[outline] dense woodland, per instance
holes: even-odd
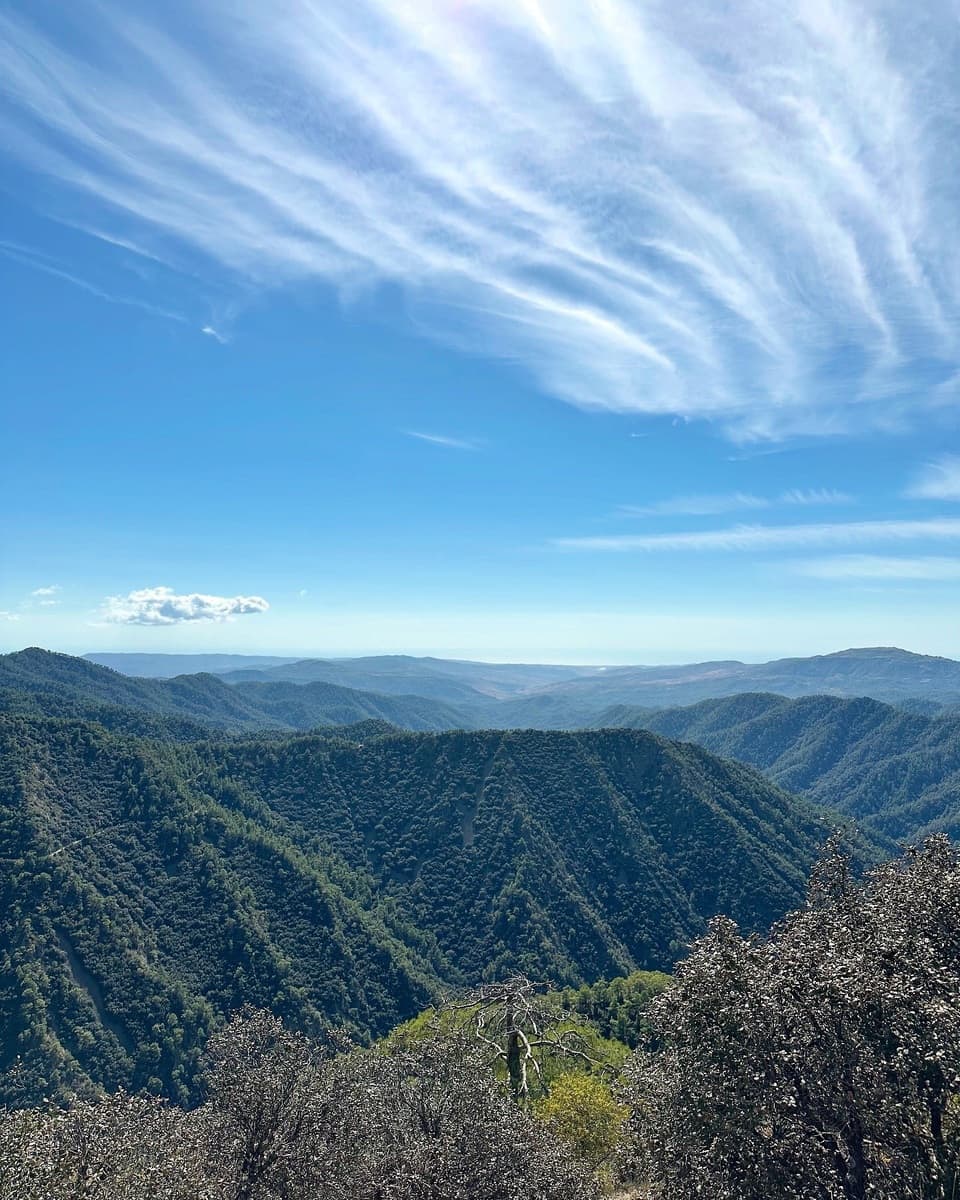
[[[644,728],[701,745],[714,753],[754,765],[783,787],[819,804],[832,805],[882,834],[899,839],[917,839],[939,830],[960,834],[960,718],[951,712],[931,715],[896,707],[868,698],[851,699],[819,695],[795,699],[766,694],[711,699],[689,707],[653,712],[621,708],[607,712],[599,724]]]
[[[743,937],[731,921],[718,917],[642,1015],[640,1047],[618,1069],[563,1006],[521,977],[472,990],[409,1033],[368,1049],[352,1048],[335,1033],[320,1042],[289,1031],[271,1014],[246,1010],[210,1040],[204,1060],[202,1104],[186,1109],[116,1092],[67,1105],[0,1112],[0,1200],[134,1199],[149,1194],[168,1200],[313,1200],[318,1196],[403,1200],[585,1200],[617,1186],[664,1200],[709,1196],[721,1200],[821,1197],[825,1200],[946,1200],[954,1196],[960,1170],[960,861],[944,837],[855,881],[849,857],[831,848],[814,869],[806,903],[765,936]]]
[[[269,1008],[305,1031],[335,1020],[360,1037],[376,1036],[420,1011],[441,990],[521,970],[561,986],[645,969],[667,969],[714,914],[730,913],[748,929],[763,928],[802,898],[805,874],[828,827],[823,816],[746,769],[644,732],[383,734],[379,725],[303,736],[184,742],[118,734],[90,721],[10,716],[0,718],[0,856],[4,862],[0,983],[4,1064],[19,1054],[26,1066],[19,1085],[29,1097],[76,1087],[86,1078],[110,1086],[145,1087],[185,1102],[195,1095],[198,1056],[205,1035],[245,1002]]]
[[[321,681],[229,684],[209,676],[139,681],[81,660],[32,651],[0,659],[0,1106],[0,1200],[144,1196],[217,1200],[304,1200],[317,1196],[578,1200],[615,1187],[652,1188],[661,1198],[952,1197],[955,1188],[960,1071],[960,868],[948,841],[935,839],[884,866],[897,837],[953,826],[953,719],[862,700],[745,695],[659,713],[620,711],[619,720],[654,725],[681,743],[645,729],[400,731],[379,704],[434,705],[429,697],[369,696]],[[242,688],[313,690],[331,704],[317,729],[293,731]],[[801,796],[692,742],[749,760]],[[843,820],[839,808],[861,819],[820,849]]]
[[[311,661],[263,670],[145,679],[132,678],[88,661],[37,649],[0,657],[0,712],[89,719],[111,730],[153,738],[195,741],[211,735],[328,730],[373,721],[415,731],[489,728],[637,728],[696,743],[712,753],[757,767],[782,788],[854,819],[882,839],[916,840],[939,830],[960,832],[960,719],[953,706],[943,708],[928,697],[951,684],[956,664],[897,651],[859,651],[757,667],[751,675],[800,684],[825,677],[837,684],[874,686],[878,692],[900,694],[908,685],[896,679],[897,664],[906,657],[918,694],[893,705],[865,696],[816,695],[790,699],[782,695],[751,693],[717,697],[685,707],[652,710],[635,704],[570,706],[570,695],[642,694],[630,681],[632,669],[544,684],[544,668],[500,667],[477,664],[445,664],[456,676],[439,671],[439,660],[361,660],[345,666]],[[314,678],[317,671],[362,682],[427,688],[428,695],[381,694],[353,689]],[[506,693],[532,684],[540,690],[495,698],[476,691],[477,686]],[[251,673],[269,680],[277,670],[291,677],[265,682],[242,682]],[[473,691],[474,703],[464,703],[463,691]]]

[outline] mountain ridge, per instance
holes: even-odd
[[[32,1097],[102,1086],[152,1089],[186,1102],[196,1095],[198,1064],[207,1033],[244,1002],[270,1008],[299,1029],[342,1023],[361,1037],[376,1035],[419,1012],[442,990],[519,970],[566,985],[643,968],[667,968],[716,911],[730,912],[747,928],[763,928],[803,899],[806,873],[832,818],[771,784],[755,771],[645,731],[403,733],[376,723],[339,730],[180,741],[138,737],[78,718],[0,713],[0,1078],[18,1054],[25,1065],[18,1085]]]
[[[605,709],[617,703],[660,708],[690,704],[716,696],[767,691],[789,696],[824,694],[870,697],[890,703],[920,701],[949,705],[960,703],[960,662],[942,656],[922,655],[896,647],[859,647],[816,656],[775,659],[762,664],[725,660],[658,666],[579,667],[527,664],[495,664],[398,655],[336,660],[301,659],[271,667],[223,672],[224,682],[327,682],[382,694],[412,694],[453,704],[471,725],[495,727],[551,727],[574,728],[589,723]]]
[[[616,707],[600,715],[595,724],[650,729],[667,737],[693,742],[715,753],[759,768],[778,784],[819,804],[828,803],[890,837],[915,839],[941,831],[960,836],[960,715],[950,712],[933,715],[913,712],[872,699],[819,696],[789,698],[774,694],[746,693],[731,697],[717,697],[689,706],[659,710]]]

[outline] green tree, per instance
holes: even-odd
[[[570,1072],[553,1081],[549,1095],[538,1101],[534,1106],[535,1115],[545,1122],[557,1136],[570,1146],[575,1156],[592,1170],[598,1170],[610,1160],[618,1146],[629,1109],[614,1098],[608,1084],[599,1077],[579,1072]]]

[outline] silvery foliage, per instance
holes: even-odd
[[[791,915],[766,938],[743,938],[730,920],[717,919],[678,971],[675,983],[653,1006],[651,1020],[660,1046],[638,1053],[627,1068],[625,1090],[632,1107],[634,1167],[662,1199],[769,1200],[774,1197],[802,1200],[946,1200],[960,1194],[960,1130],[957,1123],[960,1082],[960,862],[946,837],[936,837],[855,883],[848,858],[832,845],[815,871],[805,909]]]
[[[184,1113],[155,1099],[117,1095],[60,1109],[0,1113],[0,1200],[321,1200],[595,1200],[595,1185],[545,1128],[521,1110],[494,1077],[479,1046],[462,1035],[435,1037],[406,1050],[322,1054],[305,1037],[286,1031],[271,1014],[247,1011],[212,1040],[207,1102],[195,1113]]]
[[[220,1200],[222,1191],[206,1172],[207,1156],[197,1120],[153,1098],[134,1097],[121,1093],[96,1100],[78,1102],[69,1109],[39,1109],[0,1114],[0,1200]]]
[[[340,1130],[345,1148],[343,1199],[364,1200],[590,1200],[597,1195],[595,1183],[544,1125],[522,1110],[492,1074],[484,1048],[464,1033],[428,1039],[413,1048],[391,1053],[358,1054],[335,1063],[335,1092],[341,1097]]]

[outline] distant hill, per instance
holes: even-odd
[[[491,664],[398,655],[336,660],[309,659],[277,662],[242,660],[235,666],[226,665],[230,656],[210,656],[221,679],[229,683],[280,682],[302,684],[320,682],[386,695],[416,695],[455,706],[462,722],[476,727],[578,728],[591,723],[605,710],[617,705],[660,708],[684,705],[715,697],[765,691],[791,697],[810,695],[865,696],[923,711],[960,707],[960,662],[884,647],[851,649],[821,656],[783,659],[761,664],[747,664],[733,660],[654,667],[584,667],[513,664]],[[173,674],[163,655],[88,655],[128,673],[138,670],[150,675]],[[197,656],[170,656],[178,666]]]
[[[763,664],[720,662],[664,667],[639,667],[611,668],[597,675],[561,683],[540,690],[536,696],[524,697],[498,705],[496,716],[498,724],[522,726],[539,723],[545,710],[550,724],[570,728],[590,723],[602,712],[615,704],[658,708],[687,705],[704,699],[753,692],[771,692],[790,697],[809,695],[866,696],[890,703],[919,699],[950,705],[960,702],[960,663],[950,659],[920,655],[895,648],[848,649],[823,656],[779,660]]]
[[[769,694],[745,694],[662,711],[638,710],[622,706],[604,711],[595,724],[644,728],[702,745],[712,752],[760,767],[773,781],[818,803],[834,805],[892,838],[915,839],[939,829],[960,837],[960,716],[951,713],[930,716],[908,711],[867,698],[852,699],[824,696],[791,699]]]
[[[310,659],[262,670],[229,672],[224,678],[231,682],[254,679],[304,683],[319,680],[387,694],[410,693],[474,707],[479,721],[495,701],[526,694],[548,686],[596,674],[598,668],[543,665],[493,664],[396,655],[337,660]]]
[[[318,734],[188,742],[131,737],[84,720],[0,714],[0,1077],[17,1054],[25,1065],[16,1085],[26,1097],[73,1089],[89,1078],[109,1087],[150,1087],[187,1101],[196,1095],[196,1068],[206,1033],[245,1001],[271,1008],[299,1028],[344,1023],[359,1036],[383,1031],[420,1011],[441,989],[522,969],[539,978],[570,985],[640,969],[668,967],[713,914],[726,911],[748,928],[762,928],[801,900],[807,868],[828,825],[819,813],[746,768],[640,731],[395,733],[378,723]]]
[[[301,659],[230,655],[188,655],[93,653],[84,658],[132,676],[169,677],[180,674],[206,672],[220,675],[229,682],[326,682],[386,694],[415,694],[453,702],[480,702],[518,695],[540,687],[595,674],[600,668],[572,666],[487,663],[400,655],[373,656],[341,659]]]
[[[265,656],[233,654],[196,654],[105,652],[85,654],[83,659],[130,676],[169,678],[179,675],[200,673],[219,674],[234,670],[270,668],[297,661],[296,657]]]
[[[329,684],[252,683],[231,686],[215,675],[202,674],[150,679],[130,677],[88,661],[34,648],[0,656],[0,707],[25,711],[25,696],[34,698],[39,712],[102,720],[108,727],[146,734],[162,732],[156,719],[173,720],[235,732],[257,730],[302,730],[325,724],[342,725],[372,718],[415,730],[457,728],[472,724],[471,718],[448,705],[417,696],[381,696]],[[151,725],[132,723],[132,714],[153,717]]]

